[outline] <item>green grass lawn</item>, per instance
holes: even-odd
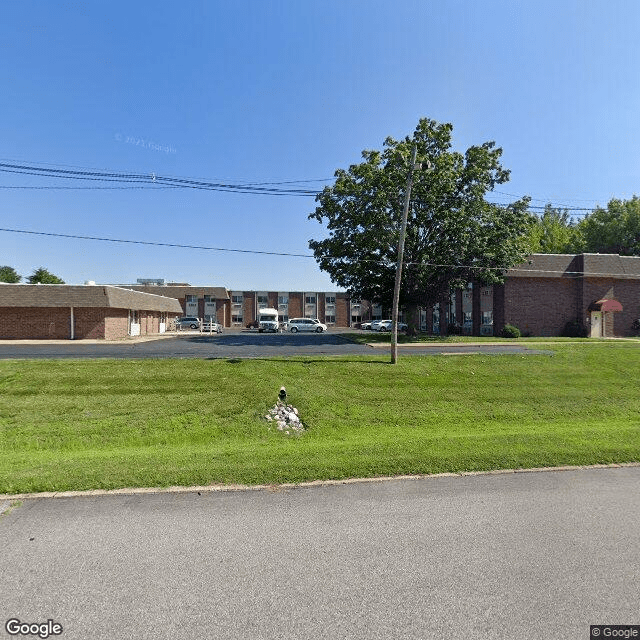
[[[414,337],[399,332],[398,337],[398,344],[433,343],[505,343],[509,344],[538,342],[593,343],[606,341],[602,339],[551,337],[523,337],[515,339],[496,336],[470,336],[452,335],[442,336],[420,333]],[[390,344],[391,338],[391,332],[360,331],[358,332],[346,332],[341,335],[349,340],[360,344],[383,343]]]
[[[0,361],[0,493],[141,486],[202,485],[213,483],[275,483],[349,477],[640,461],[640,394],[638,390],[640,344],[629,342],[551,344],[554,356],[486,355],[435,357],[401,356],[398,366],[389,365],[388,354],[369,357],[221,360]],[[273,404],[282,384],[309,430],[297,438],[272,429],[262,417]]]

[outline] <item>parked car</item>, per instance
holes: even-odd
[[[374,321],[371,325],[371,330],[380,332],[391,331],[393,322],[389,319],[385,320]],[[408,327],[406,323],[398,322],[398,331],[406,331]]]
[[[322,323],[318,319],[306,318],[293,318],[288,321],[286,325],[286,330],[295,333],[301,331],[308,331],[320,333],[327,331],[327,325]]]
[[[184,316],[176,319],[176,329],[183,329],[187,328],[194,329],[199,329],[201,325],[201,321],[199,318],[192,316]]]
[[[372,323],[370,322],[364,322],[360,324],[360,329],[365,330],[371,330],[371,327]]]
[[[202,332],[214,332],[219,334],[223,332],[223,325],[215,321],[206,321],[208,322],[203,322],[202,327]]]

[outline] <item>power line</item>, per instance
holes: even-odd
[[[313,258],[314,256],[307,254],[302,254],[256,250],[214,247],[198,245],[189,245],[174,243],[153,242],[149,241],[120,239],[57,233],[4,228],[0,228],[0,231],[15,233],[62,238],[100,241],[117,243],[134,244],[152,246],[193,249],[251,254],[270,255],[296,257]]]
[[[111,170],[103,170],[80,168],[60,168],[37,165],[12,161],[1,161],[0,171],[7,173],[72,180],[83,180],[101,182],[138,183],[149,187],[140,186],[136,188],[187,188],[235,193],[283,196],[315,197],[319,190],[299,188],[283,188],[282,185],[290,185],[330,181],[334,178],[322,178],[265,182],[222,182],[160,175],[153,173],[129,173]],[[26,186],[20,187],[0,186],[0,188],[31,189],[71,189],[68,187],[49,185],[38,187]],[[597,207],[576,207],[559,204],[553,206],[564,210],[590,212]],[[529,205],[529,209],[544,210],[547,206]],[[520,197],[500,190],[493,193],[515,197]],[[504,207],[508,204],[493,202],[494,205]],[[85,189],[105,189],[105,187],[85,187]],[[545,201],[540,198],[532,198],[536,201]]]
[[[54,186],[50,185],[46,186],[10,186],[0,185],[0,189],[31,190],[137,190],[156,190],[175,189],[181,187],[173,186],[117,186],[111,187],[89,186],[70,186],[66,185]]]
[[[120,239],[36,231],[4,228],[0,228],[0,232],[5,232],[72,239],[88,240],[139,245],[203,250],[249,254],[309,258],[314,259],[315,255],[296,253],[216,247],[207,246]],[[609,277],[639,277],[634,274],[599,273],[572,271],[533,269],[513,267],[507,268],[478,265],[450,264],[443,264],[427,262],[406,262],[405,265],[418,266],[425,266],[437,268],[483,270],[481,271],[521,272],[527,274],[544,274],[583,275]],[[358,262],[367,262],[377,264],[384,264],[390,267],[395,266],[382,260],[362,259]],[[342,260],[342,258],[336,258],[332,260]]]
[[[250,193],[268,195],[313,196],[318,194],[317,190],[298,188],[284,188],[279,185],[288,184],[296,184],[303,181],[288,181],[269,183],[234,183],[216,182],[159,175],[153,172],[149,174],[63,169],[50,168],[26,164],[18,164],[2,162],[0,166],[0,171],[7,173],[71,180],[84,180],[104,182],[118,182],[146,184],[157,186],[169,186],[179,188],[189,188],[240,193]]]

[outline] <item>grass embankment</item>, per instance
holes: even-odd
[[[640,349],[637,343],[554,344],[554,356],[480,356],[419,357],[401,356],[398,366],[389,365],[387,355],[367,358],[312,358],[224,361],[173,360],[133,361],[0,361],[0,493],[141,486],[202,485],[213,483],[275,483],[346,477],[640,461],[640,395],[637,384]],[[289,437],[268,427],[262,417],[274,403],[280,386],[284,384],[308,429],[301,437]]]

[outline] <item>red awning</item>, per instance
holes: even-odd
[[[603,312],[618,312],[623,310],[621,303],[614,299],[601,299],[594,303],[593,306],[595,310],[599,310]]]

